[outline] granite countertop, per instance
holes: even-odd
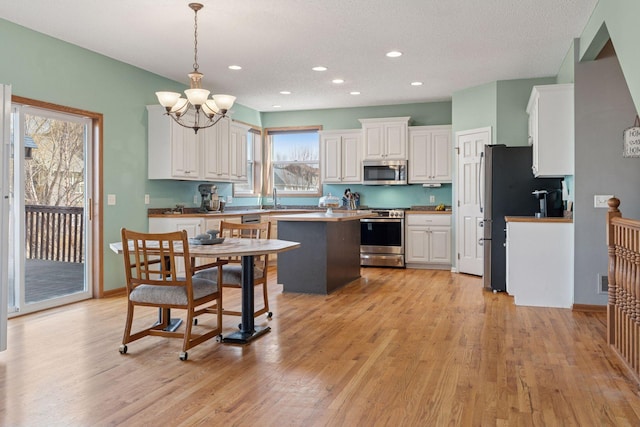
[[[222,212],[218,211],[201,212],[199,208],[185,208],[181,211],[177,211],[172,208],[153,208],[147,210],[147,217],[152,218],[168,218],[172,217],[193,218],[227,217],[231,216],[254,215],[270,215],[276,213],[286,215],[290,213],[313,212],[324,212],[326,209],[318,208],[308,208],[304,207],[296,208],[291,207],[274,209],[272,208],[263,208],[247,206],[235,208],[226,209]]]
[[[295,221],[318,222],[329,222],[348,221],[359,220],[364,218],[377,217],[377,214],[372,213],[369,211],[346,211],[335,211],[331,214],[327,214],[326,212],[317,212],[294,214],[290,214],[279,216],[271,216],[271,220],[282,221]]]
[[[529,216],[505,216],[505,222],[518,222],[541,223],[573,223],[573,218],[555,217],[543,217],[541,218]]]

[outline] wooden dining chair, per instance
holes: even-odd
[[[126,323],[120,353],[127,354],[127,344],[147,336],[159,336],[183,339],[182,351],[179,356],[182,361],[187,360],[187,350],[211,338],[222,335],[222,311],[217,308],[222,308],[222,292],[217,284],[221,279],[220,274],[216,281],[193,277],[186,230],[167,233],[141,233],[122,228],[121,232],[124,257],[128,306]],[[161,308],[161,319],[154,325],[132,333],[134,309],[137,305]],[[170,309],[186,310],[187,317],[183,331],[168,331]],[[216,314],[216,328],[200,326],[209,330],[197,335],[193,330],[194,324],[193,319],[205,313]],[[185,277],[177,277],[176,268],[178,260],[183,261],[186,271]],[[218,266],[223,265],[226,261],[220,260]]]
[[[244,224],[221,221],[220,226],[220,237],[270,239],[270,222]],[[254,289],[258,286],[262,286],[263,307],[254,311],[254,318],[267,313],[267,317],[271,318],[273,314],[269,308],[267,281],[268,281],[268,254],[263,255],[254,256]],[[241,289],[242,285],[241,278],[242,271],[241,262],[241,257],[231,257],[222,259],[228,263],[222,267],[222,288],[228,288]],[[219,274],[219,267],[209,267],[195,273],[194,278],[202,278],[220,283],[218,280]],[[241,316],[241,311],[224,309],[222,314],[229,315]]]

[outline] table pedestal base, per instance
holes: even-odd
[[[272,329],[268,326],[264,327],[260,326],[256,326],[253,333],[238,331],[231,334],[222,338],[222,343],[241,344],[246,344],[258,337],[265,334]]]

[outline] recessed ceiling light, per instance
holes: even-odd
[[[340,84],[344,83],[344,80],[342,79],[336,78],[338,79],[334,79],[333,78],[332,83],[336,84]]]
[[[313,67],[312,70],[317,71],[326,71],[327,69],[327,67],[323,66],[315,66],[317,67]]]
[[[423,82],[417,81],[415,81],[410,84],[413,86],[419,86],[423,85]]]
[[[286,95],[290,95],[292,93],[289,91],[280,91],[280,94]]]
[[[391,52],[387,52],[386,55],[387,57],[394,58],[402,56],[402,52],[396,51],[389,51]]]
[[[349,93],[352,95],[360,95],[360,92],[358,91],[353,91]]]
[[[242,68],[241,66],[237,65],[230,65],[228,68],[232,70],[241,70]]]
[[[281,108],[281,106],[279,105],[272,105],[272,108]]]

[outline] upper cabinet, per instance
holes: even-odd
[[[407,146],[408,124],[410,117],[396,117],[392,118],[360,119],[364,141],[363,160],[407,160]]]
[[[408,164],[409,174],[409,183],[448,183],[452,182],[452,149],[451,126],[419,126],[409,127],[409,160]]]
[[[204,179],[216,181],[228,181],[230,178],[230,165],[229,161],[230,155],[229,141],[231,120],[225,117],[212,127],[204,130],[203,152],[204,166]]]
[[[561,177],[574,174],[574,84],[559,84],[553,85],[534,86],[526,109],[529,116],[529,143],[533,149],[533,157],[532,172],[537,177]]]
[[[324,131],[320,132],[321,142],[321,178],[323,183],[361,183],[362,179],[362,149],[361,138],[362,132],[359,130],[338,130],[334,131]]]
[[[232,122],[230,126],[229,133],[229,180],[242,181],[247,179],[247,140],[250,127],[240,123]]]
[[[159,105],[147,105],[148,115],[148,179],[171,179],[194,180],[200,179],[200,157],[198,153],[202,134],[195,134],[192,129],[185,128],[177,124],[164,113],[165,109]]]
[[[165,109],[159,105],[147,105],[148,115],[148,179],[170,179],[204,181],[239,181],[247,178],[247,134],[249,126],[233,122],[227,117],[223,118],[215,125],[209,128],[201,129],[196,133],[192,129],[180,126],[165,114]]]

